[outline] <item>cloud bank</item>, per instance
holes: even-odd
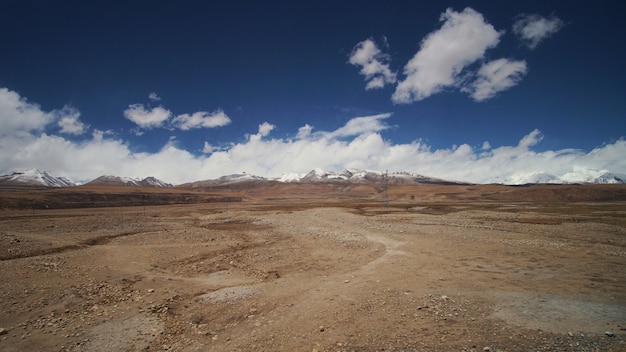
[[[135,177],[153,176],[174,184],[219,177],[227,174],[244,172],[269,177],[277,177],[285,173],[305,173],[316,167],[338,171],[344,168],[356,168],[397,171],[409,171],[450,180],[467,181],[476,183],[509,182],[537,173],[574,177],[583,173],[593,174],[605,169],[620,174],[626,174],[626,141],[621,139],[598,147],[589,152],[574,149],[534,151],[544,137],[538,129],[521,136],[517,145],[493,147],[488,141],[477,147],[461,143],[449,148],[435,149],[417,139],[410,143],[396,144],[384,139],[382,133],[393,126],[389,125],[390,113],[354,117],[332,131],[316,131],[313,125],[305,124],[293,133],[293,137],[271,137],[277,126],[267,122],[261,124],[241,142],[218,148],[211,145],[210,141],[204,142],[204,154],[197,155],[176,146],[175,140],[171,140],[155,153],[133,153],[131,144],[112,133],[95,129],[80,141],[69,140],[58,134],[58,123],[64,119],[63,109],[47,112],[8,89],[0,88],[0,173],[36,168],[84,182],[105,174]],[[66,107],[73,122],[70,126],[80,122],[78,111]]]

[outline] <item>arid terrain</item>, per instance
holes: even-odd
[[[0,189],[0,351],[536,351],[626,351],[626,185],[531,186],[523,187],[456,185],[390,186],[387,193],[375,185],[269,183],[207,189],[155,189],[120,187],[75,187],[59,189]]]

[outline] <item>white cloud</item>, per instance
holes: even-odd
[[[0,136],[11,134],[18,134],[34,132],[43,132],[48,126],[56,121],[61,133],[78,135],[84,133],[89,126],[80,121],[80,112],[74,107],[67,105],[59,110],[54,110],[47,112],[42,111],[39,105],[34,103],[30,103],[24,98],[20,97],[18,93],[4,88],[0,88]]]
[[[304,126],[300,127],[296,136],[297,139],[302,139],[307,137],[312,134],[311,133],[313,129],[313,126],[308,125],[310,124],[305,124]]]
[[[172,118],[173,114],[162,106],[146,109],[143,104],[131,104],[124,112],[124,116],[136,124],[143,129],[149,129],[161,127],[170,127],[182,130],[188,130],[200,128],[212,128],[224,126],[232,122],[223,110],[218,109],[211,113],[204,111],[200,111],[189,114],[186,113],[178,115]],[[149,98],[153,101],[158,101],[162,99],[154,93],[150,93]],[[135,130],[136,135],[140,135],[144,132],[139,129]]]
[[[493,97],[500,92],[508,89],[518,84],[527,72],[527,66],[525,61],[513,61],[506,59],[497,59],[484,64],[479,70],[477,74],[477,78],[469,85],[461,89],[465,92],[469,93],[472,98],[476,101],[484,101]]]
[[[206,154],[209,154],[216,150],[216,148],[206,141],[204,143],[203,150],[202,152]]]
[[[149,110],[146,110],[143,104],[131,104],[124,112],[124,116],[139,126],[139,127],[148,129],[163,126],[164,122],[171,117],[172,113],[168,110],[162,107],[156,107]]]
[[[148,97],[151,101],[156,102],[160,101],[161,99],[155,92],[151,92]]]
[[[389,128],[389,126],[385,124],[380,120],[388,118],[392,115],[389,113],[385,113],[376,115],[352,118],[342,127],[330,133],[323,133],[324,136],[332,138],[343,137],[347,137],[382,131]]]
[[[366,90],[382,88],[387,84],[392,84],[396,82],[396,73],[391,71],[387,62],[389,61],[389,57],[381,52],[374,41],[370,39],[367,39],[357,44],[350,55],[349,62],[350,64],[361,67],[360,73],[364,76],[367,83],[366,86]]]
[[[264,137],[268,135],[275,127],[275,126],[267,122],[262,123],[264,124],[259,125],[259,127],[258,134]]]
[[[60,128],[60,133],[68,134],[79,135],[83,134],[90,126],[80,121],[80,112],[76,109],[70,106],[66,106],[60,111],[56,113],[59,117],[58,125]]]
[[[247,137],[249,141],[254,142],[259,141],[264,137],[268,136],[271,131],[275,128],[275,125],[273,125],[267,122],[264,122],[258,126],[258,132],[255,134],[248,134]]]
[[[513,26],[513,31],[523,43],[531,49],[535,49],[542,41],[556,33],[562,28],[564,24],[562,20],[556,17],[546,18],[536,14],[524,14],[519,16],[518,16]]]
[[[46,125],[52,122],[55,118],[53,113],[42,111],[39,105],[33,103],[29,103],[25,98],[21,98],[18,93],[4,88],[0,88],[0,135],[18,132],[39,131],[43,131]]]
[[[172,125],[182,130],[187,130],[199,128],[212,128],[224,126],[231,122],[230,118],[221,110],[217,110],[212,113],[210,113],[203,111],[196,112],[190,115],[188,114],[182,114],[175,117],[172,121]]]
[[[153,153],[134,152],[130,143],[119,138],[113,132],[94,129],[90,137],[79,142],[72,141],[59,136],[40,132],[47,120],[40,116],[54,115],[26,102],[15,93],[8,99],[0,99],[0,112],[9,112],[10,116],[0,114],[3,121],[12,126],[19,126],[0,137],[0,174],[36,167],[56,175],[86,181],[105,174],[135,177],[153,176],[175,184],[218,177],[243,171],[260,176],[277,177],[284,173],[305,173],[316,167],[338,171],[345,167],[397,171],[411,171],[445,179],[484,183],[526,179],[531,175],[552,175],[568,177],[592,177],[605,169],[622,176],[626,174],[626,140],[622,139],[600,146],[589,152],[573,149],[535,151],[544,138],[540,130],[533,130],[512,145],[494,146],[487,141],[475,147],[463,143],[449,148],[435,149],[419,140],[397,144],[384,139],[380,133],[390,127],[385,122],[391,114],[356,117],[331,131],[316,131],[308,124],[298,130],[298,138],[269,138],[277,126],[267,122],[260,124],[255,134],[249,135],[241,142],[218,148],[206,142],[204,148],[205,154],[196,155],[179,147],[174,138],[167,141],[161,150]],[[15,105],[28,107],[15,110]]]
[[[496,46],[502,33],[495,30],[491,24],[487,23],[481,14],[470,8],[466,8],[461,12],[456,12],[449,8],[441,15],[440,20],[444,22],[441,28],[431,33],[422,41],[420,49],[406,65],[403,72],[406,77],[397,86],[392,98],[394,103],[405,104],[424,99],[449,87],[455,87],[461,84],[460,74],[466,67],[483,58],[487,50]]]

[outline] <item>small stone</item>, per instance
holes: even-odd
[[[613,332],[609,331],[605,331],[605,335],[608,337],[615,337],[615,334]]]
[[[483,351],[491,351],[491,348],[487,346],[483,348]]]
[[[154,293],[155,291],[155,289],[151,289],[153,288],[147,290],[149,291],[146,292],[150,293]]]
[[[8,330],[4,328],[0,328],[0,335],[3,335],[8,334]]]
[[[320,332],[324,332],[325,330],[325,328],[322,324],[320,327],[319,325],[319,330]]]
[[[344,283],[349,283],[350,281],[351,280],[346,280],[348,279],[344,280]]]

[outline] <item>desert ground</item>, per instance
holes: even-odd
[[[317,184],[254,184],[200,189],[151,189],[120,187],[0,190],[0,351],[338,351],[626,351],[626,185],[537,186],[513,187],[490,185],[433,185],[389,186],[387,192],[375,185]]]

